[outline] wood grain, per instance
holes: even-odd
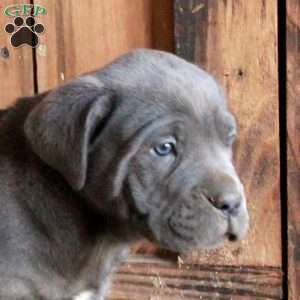
[[[201,251],[188,256],[188,260],[198,263],[226,264],[231,265],[281,266],[281,224],[279,178],[278,90],[277,51],[277,6],[276,1],[268,1],[254,0],[250,1],[234,0],[221,1],[213,0],[202,0],[192,1],[176,0],[176,49],[178,54],[198,64],[213,74],[225,88],[232,109],[238,119],[240,129],[239,137],[235,147],[235,164],[245,186],[251,217],[251,229],[248,239],[235,247],[227,248],[211,252]]]
[[[28,3],[31,1],[11,0],[5,0],[0,2],[0,108],[6,107],[15,102],[17,97],[33,94],[33,77],[32,54],[32,48],[25,46],[17,48],[13,48],[10,43],[10,36],[4,30],[5,25],[13,20],[13,18],[7,17],[1,11],[8,5],[19,3]]]
[[[152,258],[148,258],[132,257],[120,270],[115,276],[114,281],[115,283],[110,295],[109,299],[120,300],[166,300],[201,299],[205,300],[214,299],[230,300],[263,299],[282,299],[281,292],[281,284],[282,276],[280,268],[276,267],[238,266],[228,266],[220,265],[216,266],[210,265],[193,265],[182,263],[179,266],[173,263]]]
[[[300,97],[299,99],[300,91],[300,0],[288,0],[287,3],[287,118],[288,140],[287,138],[288,148],[288,220],[289,254],[288,258],[289,266],[289,300],[300,300],[300,183]]]
[[[131,49],[141,47],[153,47],[171,51],[173,47],[173,13],[171,0],[162,1],[140,0],[119,0],[101,1],[95,0],[83,1],[59,0],[46,2],[42,0],[34,0],[36,4],[43,4],[47,9],[48,13],[43,19],[47,32],[42,36],[42,42],[37,51],[37,61],[38,83],[39,92],[52,88],[66,80],[73,78],[78,75],[98,68]]]

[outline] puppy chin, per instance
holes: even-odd
[[[171,251],[183,253],[184,252],[188,252],[196,250],[206,250],[215,249],[223,246],[227,240],[227,236],[225,234],[220,237],[218,237],[214,239],[209,239],[197,240],[195,239],[188,241],[183,240],[175,236],[169,236],[169,238],[163,240],[157,241],[158,240],[154,241],[160,246],[166,249]]]
[[[209,243],[198,243],[195,241],[192,243],[187,243],[184,241],[174,241],[170,242],[160,243],[160,245],[169,250],[176,252],[183,253],[190,252],[196,250],[209,250],[218,248],[224,245],[226,239],[224,237],[223,239],[219,240]]]
[[[223,228],[219,227],[219,231],[213,234],[205,236],[196,236],[190,239],[184,239],[173,233],[169,226],[160,226],[157,222],[153,222],[149,227],[151,234],[146,237],[151,241],[155,243],[159,246],[168,250],[176,252],[187,252],[199,249],[214,249],[220,247],[224,244],[227,239],[226,231],[227,227]]]
[[[210,250],[222,247],[225,243],[226,242],[226,238],[225,236],[223,237],[218,239],[214,241],[212,241],[208,243],[201,243],[201,242],[197,245],[196,249],[200,250],[202,249],[206,250]]]

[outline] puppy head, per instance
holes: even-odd
[[[82,77],[50,93],[29,115],[25,124],[25,133],[33,149],[44,162],[61,173],[73,189],[83,194],[104,213],[118,218],[131,227],[132,231],[137,232],[167,248],[180,251],[195,248],[209,248],[219,245],[228,238],[234,240],[243,238],[247,232],[249,220],[243,188],[232,163],[232,145],[236,136],[236,121],[228,110],[222,92],[212,77],[195,66],[173,55],[153,50],[138,50],[126,55],[99,71]]]

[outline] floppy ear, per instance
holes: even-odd
[[[88,153],[90,142],[97,127],[97,132],[103,128],[108,120],[113,108],[113,97],[112,92],[108,91],[104,88],[102,83],[92,76],[86,76],[60,87],[49,94],[31,111],[26,120],[24,126],[25,134],[34,152],[45,162],[50,166],[60,172],[74,189],[79,190],[84,186],[86,178]]]

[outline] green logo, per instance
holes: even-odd
[[[40,5],[28,4],[14,4],[6,6],[3,10],[4,15],[11,18],[4,28],[5,32],[10,35],[10,41],[12,46],[16,48],[20,46],[27,45],[34,48],[38,46],[40,40],[39,35],[45,32],[45,26],[41,23],[39,18],[37,19],[36,17],[46,14],[46,8]]]
[[[28,4],[15,4],[7,6],[3,10],[3,14],[8,17],[28,16],[30,15],[35,17],[39,15],[45,15],[46,13],[46,8],[42,6],[38,5]]]

